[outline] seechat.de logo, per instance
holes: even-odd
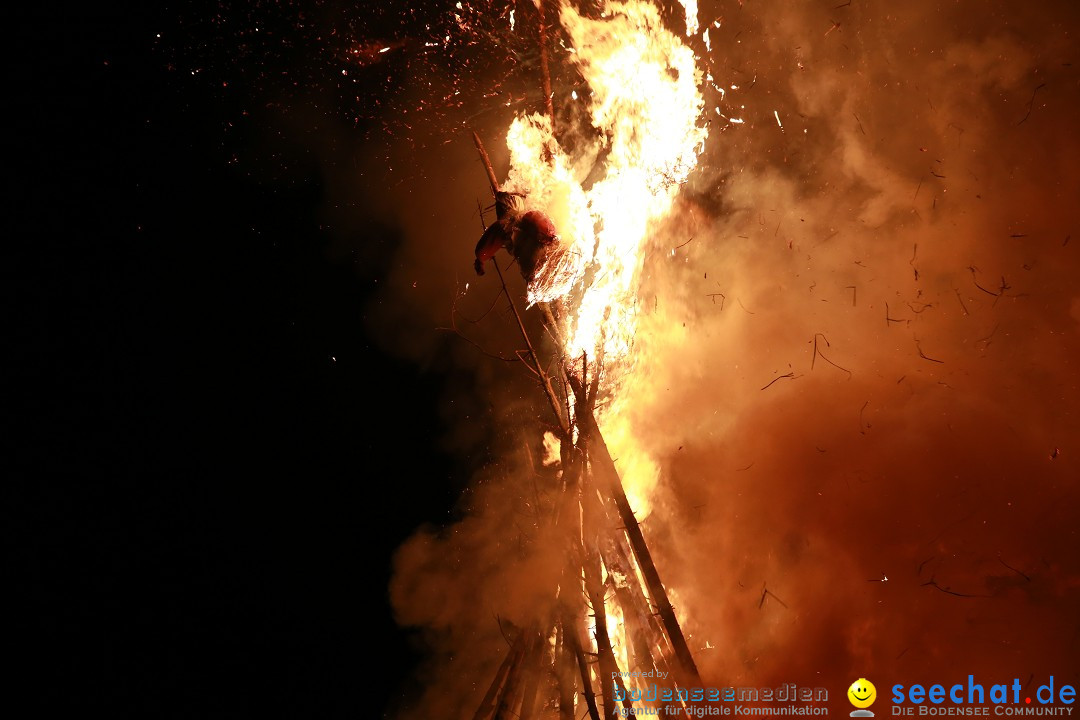
[[[1076,696],[1075,687],[1049,676],[1049,681],[1034,690],[1025,689],[1019,678],[1013,678],[1011,682],[985,686],[969,674],[966,683],[922,685],[918,684],[907,686],[900,684],[892,686],[892,716],[990,716],[1070,716]]]

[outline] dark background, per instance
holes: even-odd
[[[286,50],[244,61],[235,46],[207,49],[229,36],[205,22],[217,10],[236,17],[242,6],[188,6],[166,9],[86,8],[15,18],[19,59],[8,80],[15,125],[6,142],[17,189],[10,198],[14,226],[7,238],[18,257],[4,272],[12,289],[8,417],[17,447],[6,524],[14,534],[11,589],[21,602],[17,682],[41,711],[64,708],[146,717],[292,716],[343,717],[376,710],[408,691],[400,683],[417,661],[409,636],[392,622],[387,596],[391,552],[420,523],[447,519],[466,469],[436,447],[439,367],[423,370],[379,352],[366,333],[365,315],[400,240],[392,226],[358,217],[348,241],[364,253],[331,252],[322,172],[305,143],[277,130],[273,107],[283,87],[265,79],[297,59]],[[186,70],[217,59],[204,81]],[[267,11],[292,17],[284,5]],[[163,46],[156,33],[174,34]]]

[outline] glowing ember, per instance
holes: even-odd
[[[555,465],[560,462],[561,450],[561,440],[553,433],[548,431],[544,433],[543,440],[544,454],[542,460],[542,465],[546,467]]]

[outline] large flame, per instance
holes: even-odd
[[[700,28],[698,18],[698,5],[697,0],[678,0],[684,6],[686,26],[686,36],[691,36],[696,35]]]
[[[512,160],[508,189],[528,193],[530,205],[544,210],[554,221],[561,235],[560,247],[550,254],[529,286],[529,303],[561,301],[564,351],[568,358],[603,358],[603,384],[610,391],[634,364],[634,339],[637,322],[637,287],[651,234],[671,209],[680,185],[695,166],[708,132],[698,124],[704,105],[694,54],[678,37],[664,27],[658,9],[648,1],[606,2],[600,18],[587,18],[565,3],[559,17],[572,43],[572,56],[592,95],[575,101],[586,102],[598,143],[578,142],[578,156],[570,157],[554,139],[549,118],[538,115],[518,116],[506,136]],[[639,513],[647,512],[647,490],[656,482],[657,464],[638,449],[631,430],[612,404],[598,418],[622,472],[627,492]],[[589,187],[583,186],[599,151],[604,164],[602,177]]]

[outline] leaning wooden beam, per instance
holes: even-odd
[[[579,632],[580,620],[573,618],[569,612],[563,612],[563,630],[564,636],[569,642],[570,649],[577,661],[582,685],[582,692],[591,720],[600,720],[600,714],[596,702],[587,661],[581,645]]]
[[[570,660],[570,668],[576,663],[581,681],[582,692],[591,720],[600,720],[588,664],[581,643],[583,627],[583,596],[582,579],[583,553],[581,539],[579,484],[584,463],[577,449],[569,446],[568,439],[564,445],[563,466],[563,475],[565,483],[563,494],[568,507],[565,516],[560,516],[560,523],[570,546],[559,591],[558,602],[563,642]]]
[[[625,579],[634,578],[634,583],[624,582],[624,596],[620,600],[626,614],[640,618],[640,624],[648,633],[647,640],[651,646],[660,650],[658,669],[669,670],[666,660],[674,655],[673,646],[636,579],[637,575],[633,565],[632,552],[626,532],[618,528],[619,521],[613,516],[611,504],[602,499],[608,494],[594,485],[589,491],[589,499],[582,504],[599,509],[601,516],[600,522],[608,531],[600,547],[601,556],[606,566],[621,573]],[[579,419],[591,415],[595,402],[600,373],[599,362],[595,363],[591,383],[589,379],[586,359],[583,355],[580,377],[567,372],[567,380],[576,399]],[[578,443],[583,444],[589,440],[584,432]],[[686,678],[680,676],[679,680],[685,683]]]
[[[553,388],[550,378],[542,367],[514,302],[508,291],[502,272],[498,262],[494,262],[503,290],[515,317],[521,334],[527,346],[528,351],[533,363],[533,367],[540,379],[551,408],[562,431],[564,437],[568,437],[570,432],[569,424],[560,409],[560,404]]]
[[[700,675],[638,523],[626,497],[619,475],[592,412],[584,413],[579,409],[577,420],[579,432],[587,437],[591,464],[603,488],[614,504],[625,529],[650,597],[657,609],[683,675],[681,682],[701,687]],[[568,375],[571,384],[580,386],[580,382]]]
[[[640,670],[651,670],[659,685],[666,688],[674,688],[676,684],[657,640],[664,640],[663,633],[653,615],[647,612],[647,607],[632,568],[626,576],[625,566],[608,560],[617,555],[609,538],[607,547],[602,549],[601,556],[610,573],[618,602],[623,611],[625,632],[625,637],[629,638],[633,668]],[[661,700],[659,706],[659,715],[682,714],[668,708],[672,704]]]
[[[570,432],[569,423],[560,410],[560,404],[551,384],[550,378],[544,370],[541,364],[526,330],[521,317],[509,292],[499,264],[496,260],[494,264],[501,283],[503,291],[509,303],[521,334],[526,344],[535,371],[539,377],[547,398],[564,436],[568,437]],[[475,130],[472,134],[474,142],[486,170],[493,195],[499,193],[499,185],[489,158],[481,140]]]
[[[479,707],[473,716],[473,720],[483,720],[490,717],[494,713],[499,694],[513,666],[520,660],[524,637],[522,632],[508,652]]]
[[[575,683],[573,670],[576,659],[564,637],[563,627],[560,622],[557,626],[557,634],[555,650],[555,667],[559,694],[558,703],[560,720],[575,720],[574,706]]]
[[[582,483],[583,531],[583,541],[586,547],[584,559],[584,577],[595,621],[595,637],[605,708],[605,716],[610,717],[618,713],[615,690],[624,698],[623,706],[628,709],[632,707],[632,702],[625,700],[628,696],[614,652],[607,626],[606,588],[602,581],[601,556],[599,548],[605,522],[599,500],[588,483],[589,473],[583,472],[586,481]]]
[[[663,632],[652,613],[637,581],[635,570],[631,567],[610,535],[601,549],[601,557],[613,578],[616,597],[623,612],[627,635],[631,640],[631,645],[636,664],[645,668],[665,671],[669,670],[663,656],[663,652],[670,652],[670,645],[664,636]]]
[[[499,191],[499,184],[495,174],[489,157],[478,134],[473,130],[472,137],[486,171],[493,196]]]
[[[474,715],[473,720],[488,720],[492,718],[505,718],[520,706],[520,719],[528,718],[531,710],[535,705],[536,687],[541,674],[537,665],[538,655],[546,648],[541,633],[535,630],[521,630],[499,669],[478,709]],[[576,496],[576,468],[570,478],[572,494]],[[526,678],[524,683],[518,680],[524,672]]]
[[[547,49],[547,29],[546,16],[544,4],[546,0],[536,0],[539,18],[539,45],[542,80],[542,86],[545,102],[545,110],[554,127],[553,96],[550,79]]]
[[[617,703],[614,696],[615,684],[611,681],[620,679],[619,670],[614,655],[607,627],[607,619],[604,589],[600,577],[601,570],[599,557],[593,548],[586,552],[584,571],[589,598],[595,625],[594,636],[596,644],[605,717],[611,717],[617,714]],[[620,688],[624,691],[620,693],[625,697],[625,688]]]
[[[520,720],[530,720],[534,717],[538,688],[541,677],[541,664],[547,652],[547,645],[546,638],[541,633],[537,633],[534,638],[534,643],[530,655],[524,663],[525,676],[524,681],[524,689],[520,711],[518,716]]]
[[[531,652],[535,641],[534,632],[523,632],[521,636],[524,640],[501,691],[494,715],[494,720],[508,720],[515,715],[514,709],[518,704],[520,699],[522,679],[524,672],[525,659]]]
[[[610,503],[602,505],[609,532],[605,539],[607,543],[601,547],[601,554],[606,566],[624,579],[623,583],[616,583],[617,590],[623,591],[625,600],[620,600],[625,610],[629,605],[631,613],[646,632],[649,646],[660,651],[657,669],[668,671],[667,658],[673,657],[673,649],[639,582],[626,534],[623,530],[617,527],[618,522],[613,516],[613,509]]]

